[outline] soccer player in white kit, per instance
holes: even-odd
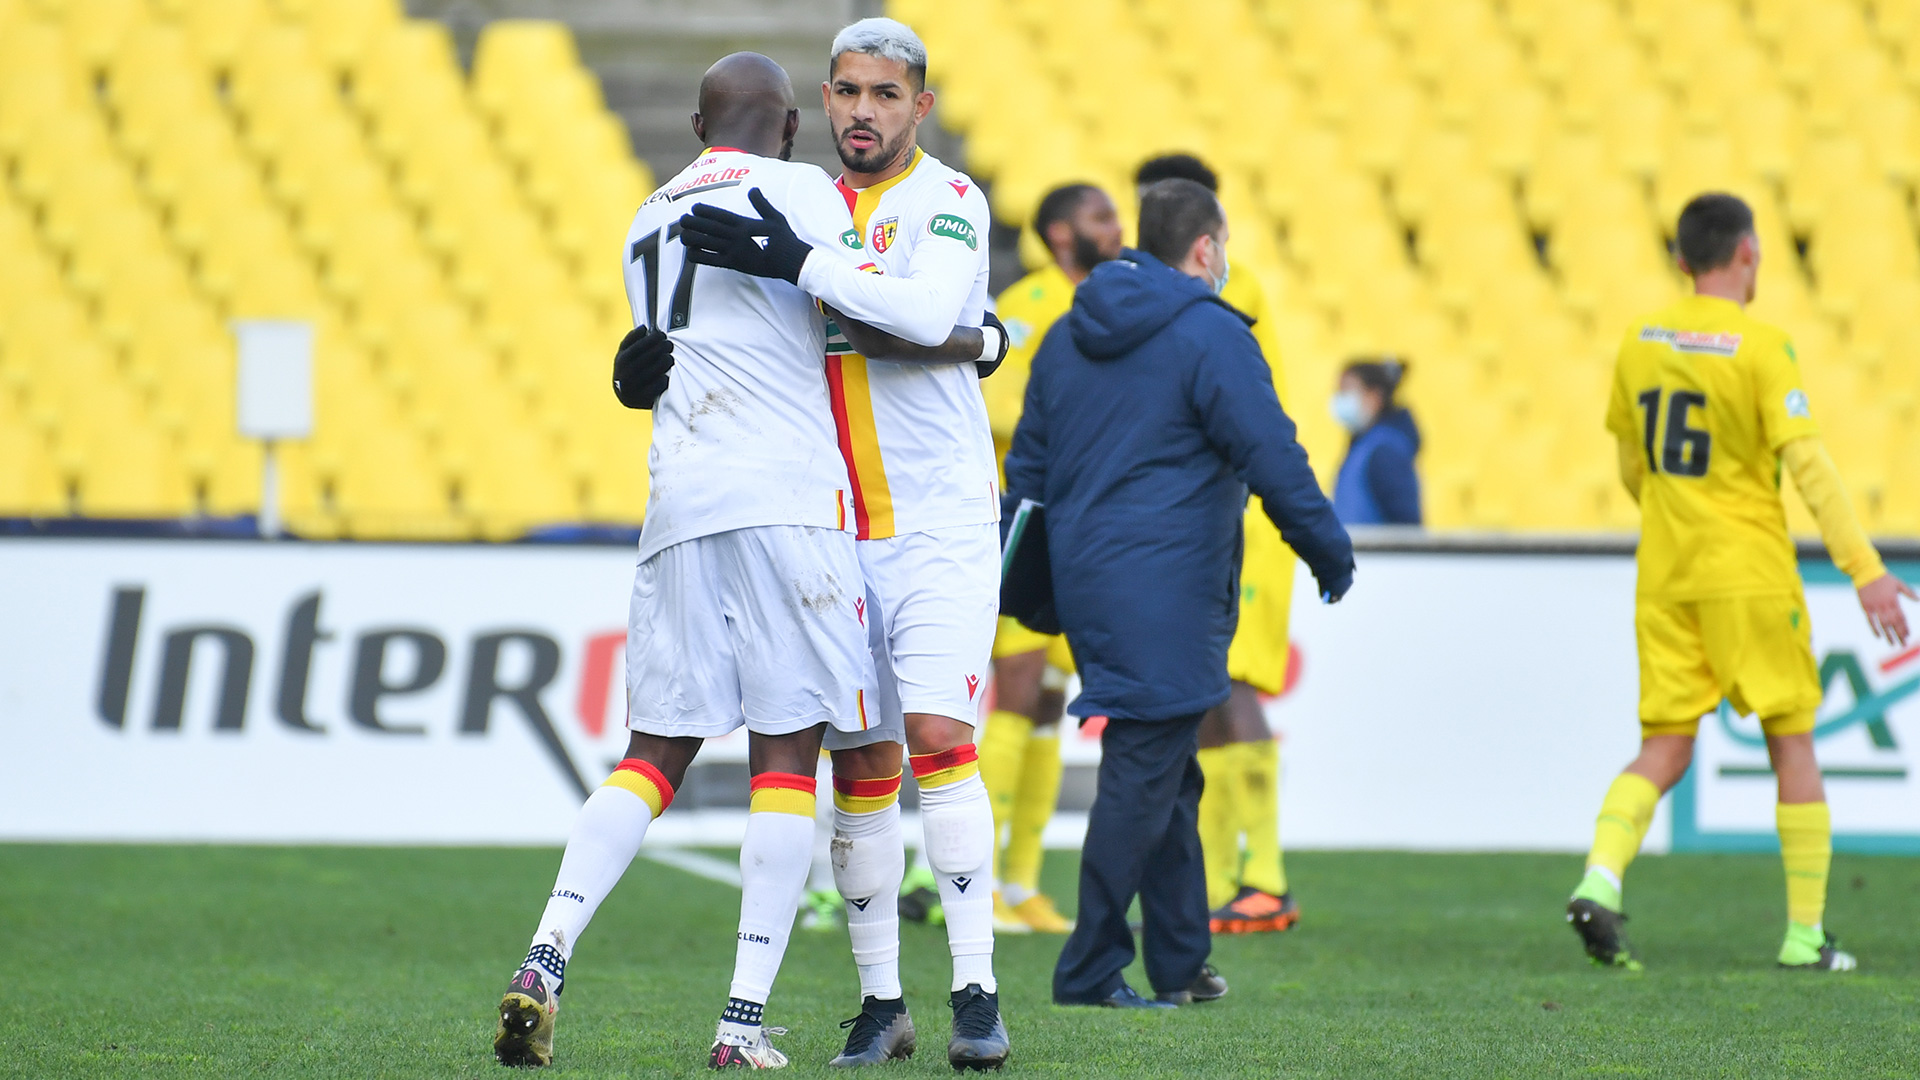
[[[769,1044],[761,1016],[787,945],[808,867],[814,811],[814,768],[826,730],[859,732],[870,726],[873,669],[865,621],[869,613],[855,546],[856,506],[825,377],[826,323],[814,302],[794,285],[695,266],[680,240],[679,218],[693,204],[749,209],[748,193],[793,213],[809,243],[836,245],[849,223],[843,199],[820,169],[785,162],[799,119],[786,73],[766,57],[741,52],[716,63],[703,80],[694,131],[710,149],[646,200],[635,216],[624,250],[626,288],[641,341],[671,340],[674,371],[652,404],[651,487],[630,609],[627,660],[629,749],[624,760],[581,809],[531,947],[502,1001],[494,1051],[504,1065],[547,1065],[567,960],[591,917],[634,858],[650,823],[667,807],[703,739],[748,727],[752,795],[741,859],[743,886],[733,981],[708,1063],[714,1067],[780,1067],[787,1059]],[[989,337],[975,329],[954,335],[982,348]],[[615,393],[633,407],[633,387],[621,387],[617,361]]]
[[[827,368],[839,444],[849,466],[860,561],[866,579],[880,683],[874,727],[828,733],[835,785],[833,864],[861,982],[862,1008],[836,1066],[872,1064],[911,1055],[915,1038],[899,984],[897,892],[906,870],[898,803],[903,742],[920,790],[926,855],[939,883],[953,963],[949,1060],[956,1068],[999,1068],[1010,1052],[992,967],[992,811],[977,769],[974,731],[996,623],[999,584],[998,473],[975,363],[902,363],[860,355],[861,333],[849,326],[846,341],[831,341]],[[860,250],[869,262],[862,275],[794,231],[768,206],[758,222],[700,209],[681,222],[692,259],[787,278],[838,312],[887,328],[916,345],[931,345],[955,324],[979,324],[987,305],[987,202],[975,183],[917,147],[917,128],[934,103],[925,86],[926,50],[911,29],[891,19],[867,19],[845,28],[835,40],[823,99],[845,172],[838,183],[855,224],[839,245]],[[887,282],[913,284],[918,319],[903,321]]]

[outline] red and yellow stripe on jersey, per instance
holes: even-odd
[[[882,454],[873,410],[867,358],[854,351],[837,327],[830,326],[826,370],[839,444],[851,477],[858,540],[884,538],[895,536],[894,504]],[[835,181],[852,214],[855,232],[866,242],[870,220],[883,195],[911,175],[925,155],[917,146],[906,169],[892,178],[859,190],[848,187],[842,178]],[[878,273],[878,267],[871,264],[862,268]]]

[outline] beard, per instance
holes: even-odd
[[[1071,254],[1075,262],[1082,271],[1091,271],[1094,267],[1110,258],[1103,252],[1092,238],[1076,232],[1073,236]]]
[[[850,172],[867,174],[879,172],[901,155],[902,150],[912,139],[913,133],[910,128],[890,143],[876,128],[856,122],[838,132],[835,137],[836,149],[844,168]],[[863,131],[875,136],[877,145],[867,151],[859,151],[848,145],[846,137],[857,131]]]

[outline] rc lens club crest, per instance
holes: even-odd
[[[876,253],[885,253],[891,246],[897,234],[899,219],[896,215],[877,222],[873,225],[870,240],[870,245]]]

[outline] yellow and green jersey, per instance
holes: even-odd
[[[1818,434],[1791,342],[1782,330],[1753,319],[1733,301],[1694,294],[1651,314],[1632,327],[1620,347],[1607,417],[1608,430],[1641,453],[1646,473],[1641,490],[1642,535],[1638,553],[1638,595],[1656,599],[1688,600],[1797,591],[1800,583],[1794,549],[1788,534],[1780,488],[1780,448],[1793,440]]]
[[[1022,411],[1025,390],[1030,374],[1033,357],[1049,328],[1070,309],[1076,286],[1056,264],[1050,263],[1007,288],[996,300],[996,313],[1008,330],[1009,349],[1003,365],[981,384],[998,456],[1003,461]]]

